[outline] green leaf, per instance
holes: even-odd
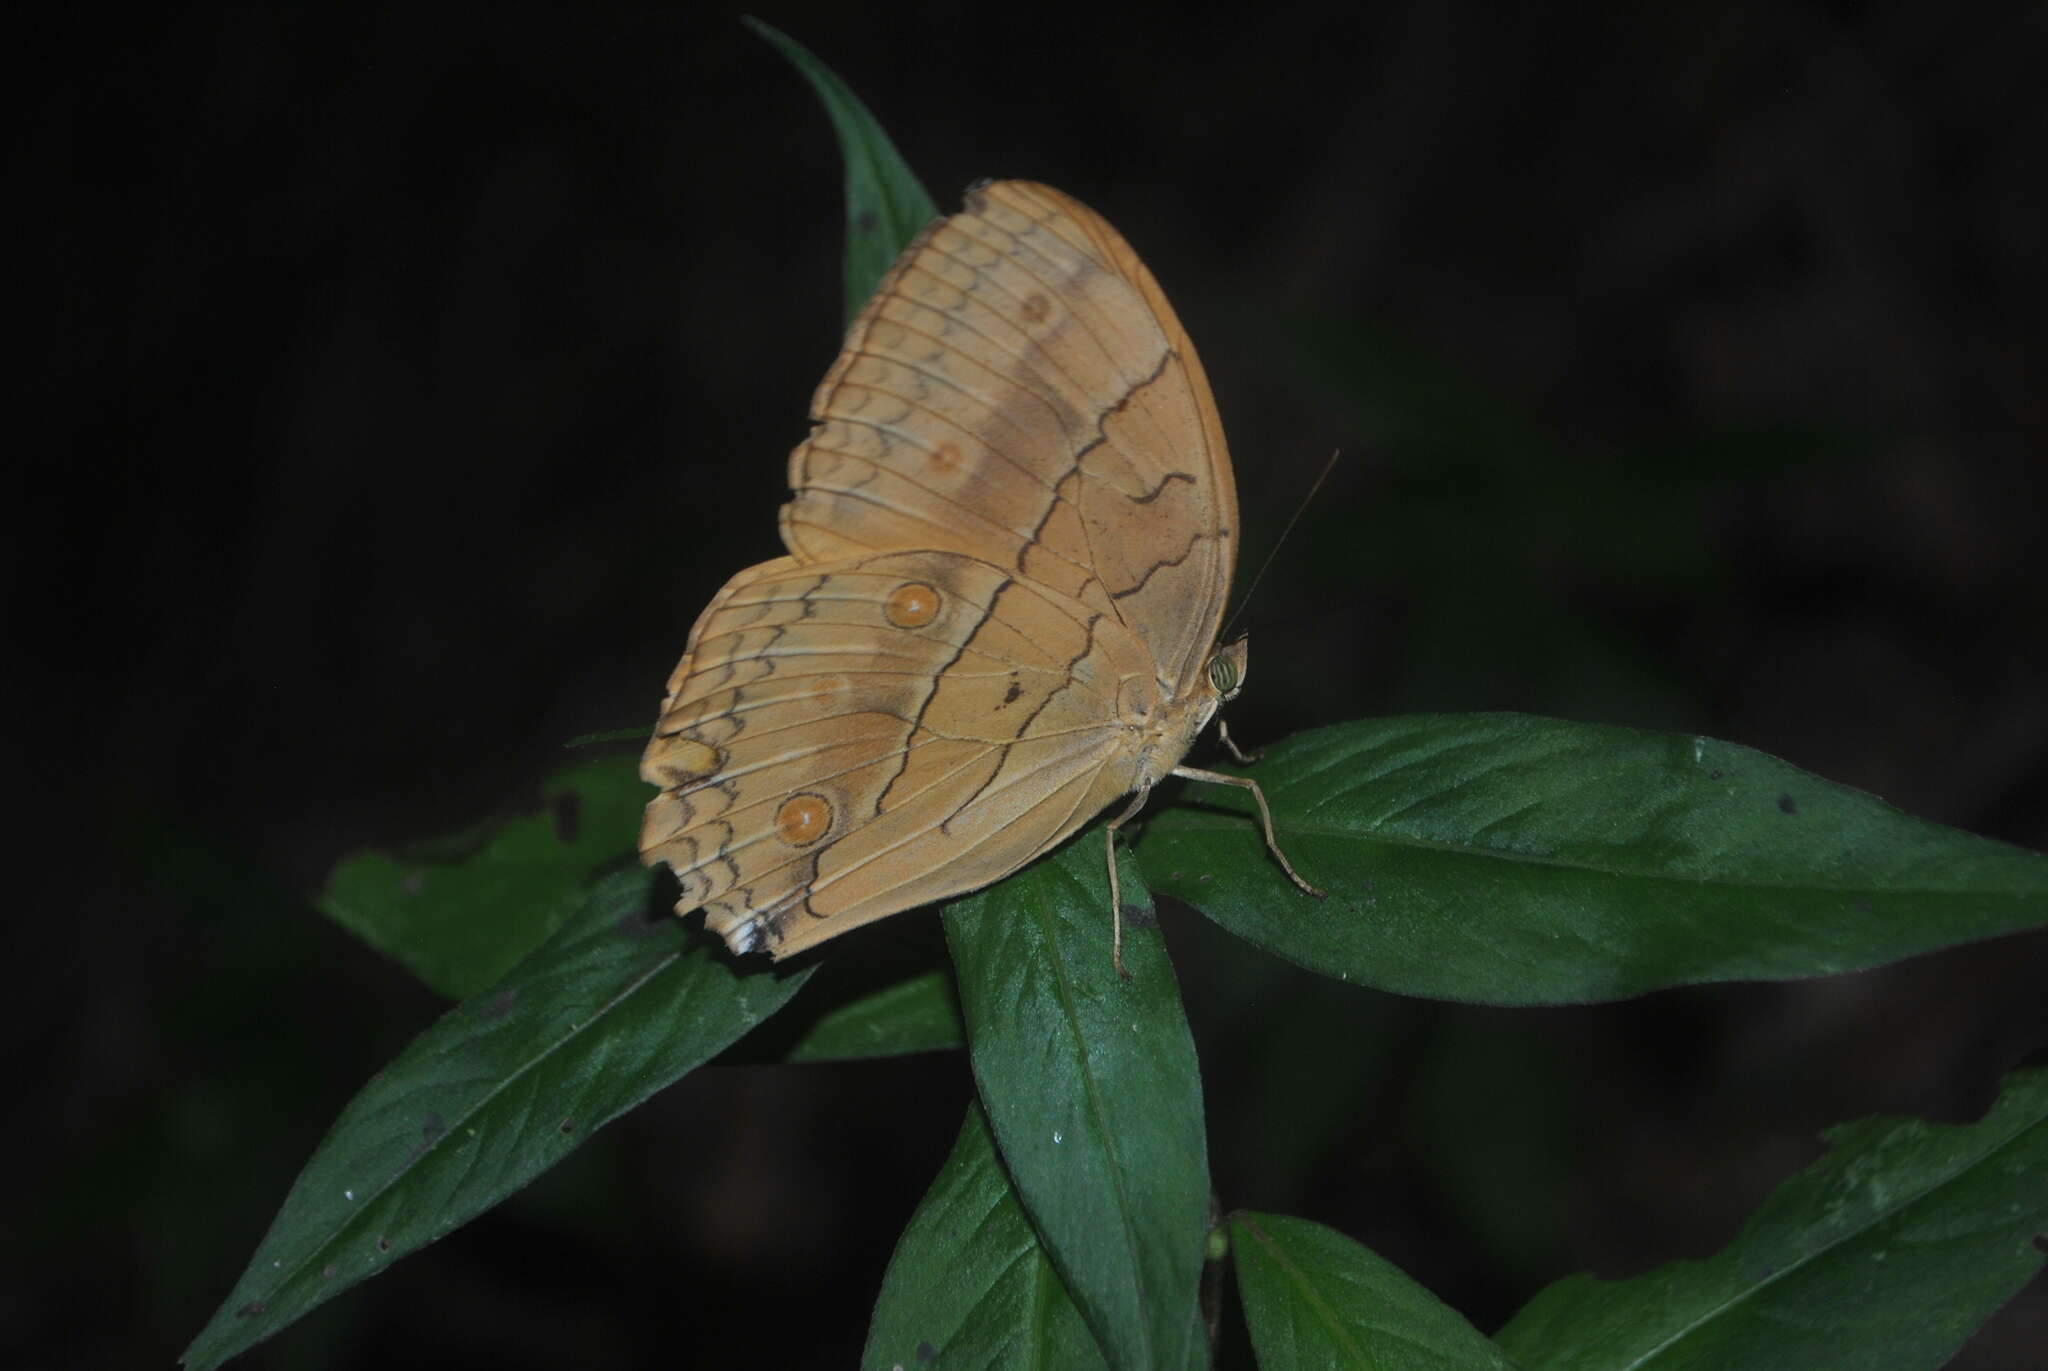
[[[614,757],[580,762],[546,781],[523,814],[415,848],[407,855],[364,853],[341,862],[332,874],[318,903],[329,916],[396,960],[433,989],[456,999],[493,984],[557,929],[586,896],[597,874],[634,849],[641,812],[651,792],[630,761]]]
[[[845,82],[795,40],[757,19],[746,17],[742,21],[776,47],[809,80],[832,121],[844,160],[847,227],[844,275],[845,319],[856,316],[881,278],[911,239],[939,216],[935,204],[876,119]]]
[[[1538,1294],[1498,1335],[1502,1347],[1528,1370],[1779,1366],[1821,1371],[1879,1366],[1895,1371],[1943,1365],[1986,1318],[2041,1268],[2038,1240],[2048,1232],[2048,1069],[2015,1072],[1995,1107],[1977,1124],[1950,1127],[1913,1120],[1867,1119],[1830,1130],[1831,1153],[1778,1189],[1723,1252],[1701,1262],[1681,1262],[1618,1283],[1573,1275]]]
[[[1866,794],[1831,783],[1749,748],[1697,738],[1507,714],[1390,718],[1313,731],[1276,746],[1254,770],[1272,806],[1280,844],[1302,875],[1331,893],[1320,902],[1295,891],[1264,851],[1248,795],[1222,786],[1192,786],[1148,824],[1136,850],[1154,888],[1185,900],[1239,935],[1313,970],[1403,993],[1502,1004],[1560,1003],[1625,997],[1661,987],[1717,980],[1781,979],[1843,972],[2048,923],[2048,857],[1911,817]]]
[[[1004,1172],[980,1107],[971,1105],[955,1147],[900,1238],[877,1301],[861,1365],[869,1371],[927,1367],[997,1369],[1073,1368],[1078,1371],[1106,1366],[1093,1337],[1042,1248]]]
[[[785,1003],[809,974],[738,973],[722,946],[662,910],[651,874],[633,869],[602,880],[560,932],[495,987],[450,1010],[355,1096],[307,1164],[233,1293],[184,1355],[188,1367],[209,1368],[289,1325],[307,1311],[493,1206],[557,1162],[604,1124],[700,1064]]]
[[[1385,1259],[1330,1228],[1299,1218],[1246,1212],[1233,1215],[1229,1224],[1238,1282],[1261,1371],[1355,1367],[1370,1371],[1505,1371],[1513,1363],[1464,1318]]]
[[[1111,918],[1100,824],[1002,883],[952,903],[945,913],[980,1098],[1022,1202],[1112,1366],[1135,1369],[1187,1365],[1204,1341],[1197,1294],[1207,1228],[1208,1174],[1198,1064],[1170,964],[1150,908],[1126,910],[1124,957],[1131,979],[1121,981],[1111,966]],[[1126,901],[1144,897],[1135,869],[1126,858],[1121,875]]]
[[[761,1025],[717,1059],[718,1064],[817,1063],[842,1060],[859,1060],[964,1047],[966,1036],[946,952],[941,922],[932,911],[914,911],[866,932],[855,943],[839,944],[825,955],[803,959],[818,969],[800,1002]]]
[[[932,970],[854,1000],[821,1016],[785,1054],[783,1059],[794,1063],[865,1059],[955,1048],[965,1044],[965,1034],[951,974]]]

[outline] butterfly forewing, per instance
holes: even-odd
[[[1003,181],[970,194],[968,210],[936,224],[909,247],[849,331],[846,347],[813,398],[814,432],[791,456],[793,499],[782,514],[784,539],[796,556],[810,561],[883,548],[944,548],[979,556],[1114,615],[1147,645],[1162,678],[1183,694],[1195,681],[1217,632],[1234,562],[1237,520],[1228,456],[1202,365],[1152,276],[1105,220],[1058,190]]]

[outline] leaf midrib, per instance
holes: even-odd
[[[554,1042],[503,1077],[487,1093],[451,1121],[440,1137],[420,1150],[368,1196],[359,1206],[305,1257],[284,1272],[270,1290],[282,1290],[298,1280],[309,1267],[366,1219],[372,1208],[398,1184],[457,1139],[461,1128],[499,1097],[562,1048],[592,1029],[653,979],[681,960],[686,951],[680,948],[670,952],[641,975],[629,981],[587,1018],[578,1020]]]
[[[1891,1222],[1941,1189],[1964,1179],[2007,1149],[2024,1140],[2028,1134],[2044,1126],[2044,1120],[2036,1118],[2019,1127],[1995,1145],[1972,1157],[1964,1166],[1925,1185],[1900,1202],[1886,1209],[1874,1211],[1866,1220],[1840,1234],[1707,1309],[1701,1315],[1682,1324],[1666,1338],[1631,1361],[1616,1364],[1616,1371],[1629,1371],[1649,1365],[1661,1353],[1708,1323],[1854,1239],[1862,1238],[1881,1224]],[[1727,1256],[1735,1250],[1732,1246],[1711,1261]]]
[[[1082,1031],[1077,999],[1064,961],[1057,954],[1046,959],[1053,968],[1052,980],[1062,1015],[1070,1030],[1070,1040],[1076,1047],[1083,1093],[1103,1149],[1110,1162],[1109,1173],[1118,1219],[1131,1265],[1134,1293],[1138,1298],[1137,1332],[1144,1365],[1152,1363],[1151,1327],[1145,1318],[1142,1284],[1136,1279],[1142,1252],[1132,1218],[1130,1200],[1124,1185],[1122,1162],[1115,1145],[1115,1131],[1109,1127],[1103,1093],[1086,1048],[1086,1036]],[[1046,925],[1051,913],[1043,903],[1033,909],[1049,947],[1057,945],[1056,931]],[[1070,873],[1055,867],[1070,886],[1080,890],[1085,899],[1089,893]]]
[[[1254,1222],[1245,1221],[1244,1226],[1257,1241],[1269,1260],[1273,1261],[1300,1293],[1304,1301],[1324,1325],[1332,1337],[1349,1356],[1353,1365],[1369,1368],[1377,1364],[1367,1358],[1363,1350],[1312,1281],[1288,1256],[1279,1243]]]
[[[1961,885],[1917,886],[1871,884],[1823,884],[1779,878],[1748,877],[1740,878],[1677,874],[1543,854],[1482,847],[1400,833],[1368,831],[1337,825],[1287,821],[1275,816],[1275,835],[1293,834],[1338,839],[1361,846],[1378,844],[1439,852],[1479,859],[1564,869],[1620,878],[1688,885],[1881,895],[1993,894],[2022,898],[2048,896],[2048,888]],[[1246,811],[1238,824],[1201,818],[1180,819],[1165,828],[1152,827],[1164,835],[1236,835],[1246,822],[1256,825],[1256,816]],[[1188,812],[1177,808],[1170,813],[1182,816]],[[1134,850],[1142,846],[1142,834]]]

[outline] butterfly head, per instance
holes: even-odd
[[[1248,635],[1214,651],[1207,664],[1207,675],[1209,683],[1223,702],[1231,700],[1242,687],[1247,669]]]

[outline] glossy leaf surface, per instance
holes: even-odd
[[[1043,1250],[1010,1185],[979,1106],[971,1107],[956,1145],[899,1240],[876,1305],[862,1366],[870,1371],[927,1366],[999,1371],[1060,1367],[1084,1371],[1106,1365],[1090,1331]]]
[[[1136,850],[1154,888],[1181,898],[1241,936],[1313,970],[1403,993],[1508,1005],[1606,1000],[1691,982],[1796,978],[1848,971],[2048,923],[2048,857],[1919,819],[1754,750],[1712,740],[1512,715],[1386,718],[1316,730],[1278,744],[1252,770],[1271,802],[1281,844],[1302,874],[1331,893],[1321,902],[1296,892],[1264,854],[1248,797],[1225,787],[1190,785],[1150,822]]]
[[[1147,907],[1127,905],[1123,954],[1131,979],[1122,981],[1112,968],[1108,889],[1099,824],[1014,877],[948,907],[945,924],[955,957],[975,1076],[994,1135],[1026,1210],[1113,1367],[1183,1366],[1202,1339],[1196,1295],[1206,1234],[1209,1187],[1200,1084],[1194,1048],[1163,942]],[[1135,870],[1126,859],[1122,879],[1126,902],[1142,897]]]
[[[1331,1228],[1299,1218],[1240,1212],[1228,1224],[1240,1292],[1262,1371],[1309,1371],[1313,1368],[1355,1368],[1359,1371],[1509,1371],[1513,1363],[1460,1315],[1388,1261]]]
[[[229,1299],[184,1355],[188,1366],[208,1368],[287,1326],[303,1313],[488,1209],[561,1159],[603,1125],[708,1059],[785,1003],[810,973],[780,974],[756,964],[742,974],[724,948],[662,910],[650,874],[632,870],[601,881],[562,930],[496,986],[450,1010],[351,1099],[304,1169]]]
[[[1528,1371],[1787,1366],[1823,1371],[1881,1366],[1899,1371],[1938,1367],[2006,1300],[2041,1269],[2048,1226],[2048,1069],[2017,1072],[1984,1120],[1953,1127],[1915,1120],[1867,1119],[1829,1130],[1830,1154],[1778,1188],[1723,1251],[1705,1261],[1676,1263],[1622,1282],[1573,1275],[1541,1292],[1500,1331],[1499,1342]]]

